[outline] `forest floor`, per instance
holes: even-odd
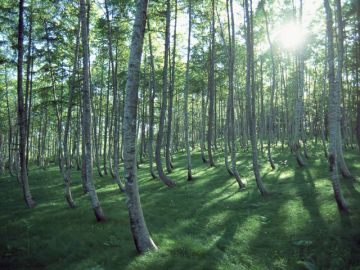
[[[107,221],[103,223],[97,223],[91,209],[88,196],[83,194],[78,171],[73,173],[73,196],[78,208],[68,209],[63,196],[63,181],[56,166],[52,166],[44,170],[33,167],[30,172],[29,179],[33,196],[38,205],[32,210],[25,209],[20,188],[15,178],[0,176],[0,269],[179,269],[360,269],[360,181],[342,179],[342,189],[350,208],[350,214],[339,214],[334,200],[327,163],[320,150],[311,148],[306,168],[298,168],[288,151],[275,150],[273,155],[277,168],[273,172],[263,156],[261,160],[263,180],[271,195],[263,199],[257,189],[253,175],[250,152],[242,151],[239,155],[238,167],[241,175],[247,182],[247,190],[240,192],[234,179],[227,174],[220,151],[216,157],[217,167],[211,168],[201,163],[198,151],[192,154],[194,181],[186,181],[185,152],[174,155],[175,169],[170,177],[177,182],[176,187],[169,189],[157,180],[152,180],[146,164],[138,172],[142,205],[148,227],[159,251],[137,256],[130,231],[124,196],[109,176],[101,178],[94,172],[97,190]],[[346,159],[353,175],[360,176],[360,160],[358,151],[346,151]]]

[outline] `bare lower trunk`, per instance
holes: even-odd
[[[272,43],[270,39],[269,29],[268,25],[268,21],[265,9],[264,7],[263,9],[265,16],[266,28],[267,38],[270,48],[270,53],[272,69],[272,83],[271,87],[270,106],[270,111],[268,119],[268,135],[267,152],[268,160],[272,169],[274,170],[275,169],[275,165],[272,158],[271,152],[271,148],[273,133],[273,128],[274,106],[274,97],[276,86],[276,73],[274,55],[273,50]]]
[[[153,179],[157,178],[154,171],[153,166],[153,152],[154,130],[154,102],[156,91],[155,69],[152,48],[152,44],[150,28],[149,20],[148,19],[149,40],[150,57],[151,79],[151,85],[149,101],[149,141],[148,145],[149,157],[150,172]]]
[[[161,151],[163,138],[163,134],[165,121],[165,116],[167,104],[167,96],[168,74],[168,57],[170,38],[170,0],[167,0],[166,22],[165,43],[165,55],[164,59],[163,78],[163,82],[162,99],[160,117],[159,129],[157,137],[156,147],[155,154],[157,169],[159,176],[163,183],[170,187],[174,186],[176,184],[171,179],[166,176],[163,170],[161,158]]]
[[[333,26],[332,13],[330,5],[328,0],[324,0],[324,4],[325,8],[326,16],[327,33],[328,47],[327,45],[328,53],[327,58],[329,70],[328,76],[329,84],[329,97],[328,101],[329,111],[328,115],[330,140],[329,145],[329,163],[330,175],[332,182],[333,189],[336,202],[340,211],[348,211],[348,208],[341,191],[339,179],[338,174],[337,151],[337,145],[338,140],[337,136],[338,130],[338,122],[340,119],[339,111],[340,111],[339,105],[340,105],[339,101],[336,99],[340,96],[336,93],[335,78],[334,57],[333,34]]]
[[[91,102],[90,95],[89,72],[89,62],[88,39],[87,20],[86,15],[86,11],[85,0],[80,0],[81,31],[82,42],[83,52],[83,76],[84,80],[83,89],[83,127],[85,150],[83,154],[84,158],[84,164],[86,184],[87,190],[89,194],[92,207],[97,221],[103,221],[105,218],[97,196],[96,190],[93,181],[93,176],[92,143],[91,128],[92,124],[91,117]]]
[[[341,174],[347,178],[353,178],[346,164],[343,153],[343,146],[342,148],[343,143],[341,129],[341,110],[342,88],[342,84],[343,62],[344,49],[343,42],[343,25],[341,5],[341,0],[336,0],[336,14],[338,31],[337,40],[338,55],[337,60],[337,64],[336,80],[335,84],[337,97],[336,100],[338,103],[337,107],[339,111],[339,119],[337,129],[337,141],[336,145],[337,149],[336,148],[337,154],[337,160]]]
[[[214,72],[215,51],[215,0],[212,0],[212,13],[211,34],[211,38],[210,59],[209,82],[209,97],[208,120],[208,129],[207,140],[209,166],[215,166],[215,163],[213,158],[212,147],[213,133],[214,111],[214,107],[215,85],[215,70]]]
[[[126,203],[128,208],[131,230],[136,248],[139,253],[143,253],[149,250],[156,250],[157,248],[150,236],[149,232],[146,225],[142,210],[138,188],[137,180],[136,159],[136,127],[137,109],[138,93],[140,66],[146,19],[146,14],[147,0],[139,0],[137,3],[137,8],[133,31],[126,86],[126,92],[124,114],[124,124],[123,128],[124,132],[124,175],[126,182],[125,186],[126,198]]]
[[[35,207],[35,203],[32,198],[29,185],[27,172],[26,161],[26,142],[27,138],[26,121],[26,111],[24,106],[23,87],[22,83],[23,71],[23,39],[24,23],[23,19],[24,7],[24,0],[19,0],[19,14],[18,37],[18,56],[17,79],[17,86],[18,108],[18,119],[20,139],[19,143],[20,173],[20,177],[23,191],[23,195],[26,207],[31,208]]]
[[[185,139],[185,143],[187,158],[187,179],[188,181],[192,180],[192,169],[191,158],[189,140],[189,134],[188,107],[188,103],[189,81],[189,71],[190,57],[191,35],[191,6],[191,2],[193,1],[189,0],[189,8],[188,12],[189,16],[189,21],[188,40],[186,70],[185,80],[184,95],[184,125]]]
[[[267,195],[268,193],[262,181],[259,170],[258,162],[257,141],[256,136],[255,119],[255,91],[252,78],[254,70],[253,69],[253,58],[252,19],[252,12],[250,6],[250,15],[249,10],[248,0],[245,0],[245,10],[247,26],[246,30],[247,34],[246,40],[247,54],[246,82],[246,101],[247,113],[248,117],[247,117],[250,133],[250,137],[252,149],[252,153],[253,169],[258,189],[263,196]]]

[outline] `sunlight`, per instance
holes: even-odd
[[[291,22],[281,26],[276,30],[275,31],[275,37],[280,46],[284,48],[284,49],[293,50],[298,48],[302,46],[306,38],[306,35],[305,30],[301,25]]]

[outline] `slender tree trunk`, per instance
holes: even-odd
[[[157,248],[150,235],[146,225],[142,210],[137,181],[136,156],[136,128],[137,108],[140,66],[146,21],[147,0],[139,0],[137,3],[137,8],[133,30],[130,53],[126,86],[126,90],[124,114],[124,124],[123,128],[124,132],[124,174],[126,182],[125,185],[125,190],[127,198],[126,203],[128,208],[131,230],[137,251],[140,253],[150,250],[156,250]]]
[[[75,81],[77,69],[78,57],[79,50],[80,28],[80,17],[78,22],[76,38],[76,42],[74,56],[74,61],[73,66],[72,75],[69,87],[69,97],[68,101],[67,116],[65,126],[63,145],[64,153],[65,169],[63,173],[64,180],[65,184],[65,198],[70,208],[74,208],[75,206],[74,199],[73,201],[71,190],[71,158],[69,152],[69,148],[68,143],[70,126],[71,124],[73,100],[74,95],[75,91]]]
[[[171,67],[171,76],[169,90],[169,97],[167,125],[167,136],[165,152],[165,156],[167,172],[171,174],[173,166],[171,162],[171,153],[170,153],[172,142],[172,128],[173,106],[173,98],[174,94],[175,78],[175,68],[176,46],[176,41],[177,19],[177,0],[175,0],[175,17],[174,19],[175,23],[174,27],[173,44],[172,60]]]
[[[335,0],[336,8],[336,14],[338,30],[337,46],[338,52],[337,63],[336,82],[335,80],[336,93],[338,96],[336,100],[339,104],[338,104],[337,108],[339,108],[339,116],[340,118],[338,123],[337,134],[337,141],[336,145],[337,149],[337,160],[341,174],[347,178],[353,178],[346,164],[343,153],[343,143],[341,129],[341,110],[342,88],[342,80],[344,51],[343,40],[343,25],[341,5],[341,0]]]
[[[161,158],[161,152],[163,137],[163,133],[165,121],[165,116],[167,104],[167,97],[168,75],[168,58],[170,38],[170,0],[167,0],[166,4],[167,8],[166,13],[166,19],[165,42],[165,47],[164,51],[165,55],[164,57],[163,80],[162,99],[160,115],[159,131],[158,131],[156,147],[155,154],[157,169],[160,179],[169,187],[176,185],[171,179],[166,176],[163,170]]]
[[[205,155],[205,146],[206,120],[205,122],[206,115],[206,111],[205,92],[205,87],[203,84],[201,92],[201,139],[200,137],[201,158],[203,163],[207,163],[208,162]]]
[[[251,78],[254,71],[253,68],[253,54],[252,29],[252,11],[249,12],[249,5],[248,0],[245,0],[246,31],[247,35],[246,36],[247,59],[246,72],[246,96],[247,118],[249,127],[251,144],[252,148],[252,153],[253,169],[258,189],[263,196],[267,195],[268,193],[263,183],[260,175],[258,163],[257,142],[256,138],[255,115],[255,93]]]
[[[108,73],[108,82],[106,98],[106,113],[105,118],[104,137],[103,141],[104,139],[103,158],[103,163],[104,174],[107,175],[108,175],[107,168],[107,152],[108,134],[109,116],[109,104],[110,86],[110,66],[110,62],[109,60]]]
[[[84,80],[83,87],[83,127],[85,150],[85,152],[83,153],[85,165],[84,163],[86,174],[85,173],[87,189],[89,194],[92,207],[97,220],[102,222],[105,218],[97,196],[96,190],[93,181],[93,174],[92,170],[93,166],[92,153],[92,143],[91,128],[92,124],[91,117],[91,102],[90,93],[89,70],[89,54],[87,21],[86,12],[86,7],[85,0],[80,0],[80,7],[81,29],[82,44],[83,58],[83,76]]]
[[[25,90],[26,88],[25,101],[26,125],[27,130],[26,157],[26,165],[28,170],[29,150],[29,139],[30,133],[29,135],[30,128],[29,130],[30,122],[29,124],[30,118],[30,113],[31,107],[29,103],[29,95],[30,97],[30,102],[31,104],[32,90],[32,69],[33,65],[32,54],[32,33],[33,13],[32,4],[30,1],[30,6],[29,25],[28,42],[27,55],[26,66],[27,64],[26,73],[26,85]]]
[[[235,130],[235,121],[234,106],[233,102],[234,98],[234,67],[235,59],[236,55],[234,51],[235,49],[235,29],[234,25],[233,4],[233,0],[230,0],[230,7],[231,21],[229,15],[229,0],[227,0],[226,6],[227,6],[228,29],[229,41],[229,84],[229,88],[228,107],[229,111],[227,115],[228,119],[228,127],[227,132],[230,143],[231,157],[231,171],[236,180],[238,184],[240,189],[244,189],[245,185],[241,179],[236,166],[236,155],[235,134],[234,136]],[[225,144],[225,148],[227,147]]]
[[[211,35],[210,58],[209,82],[209,96],[208,119],[208,132],[207,136],[208,158],[210,167],[215,166],[215,162],[214,162],[212,150],[213,133],[214,111],[214,107],[215,85],[215,76],[214,72],[215,50],[215,0],[212,0],[212,12]]]
[[[12,151],[13,143],[13,133],[11,117],[9,99],[9,92],[8,85],[7,70],[5,66],[5,81],[6,101],[7,110],[8,124],[8,162],[9,172],[11,176],[14,176],[14,173],[12,169],[14,167],[12,166],[13,160],[13,154],[12,156],[13,150]]]
[[[114,114],[113,116],[114,132],[113,137],[114,143],[113,147],[114,151],[113,155],[114,155],[114,179],[119,188],[123,193],[124,189],[123,185],[121,182],[119,174],[119,112],[120,106],[118,100],[118,91],[116,70],[115,69],[114,64],[112,44],[112,33],[108,9],[107,5],[107,1],[105,1],[105,5],[108,28],[109,56],[110,61],[111,65],[112,80],[113,90],[113,110]]]
[[[29,185],[27,172],[26,161],[26,142],[27,138],[26,121],[26,110],[24,105],[23,88],[23,44],[24,22],[24,0],[19,0],[19,13],[18,36],[18,54],[17,77],[17,85],[18,107],[18,118],[20,139],[19,144],[20,168],[20,175],[24,198],[26,207],[31,208],[35,207],[35,203],[32,198]]]
[[[301,167],[305,166],[305,163],[301,155],[300,150],[300,145],[299,138],[301,133],[303,117],[303,104],[304,82],[304,59],[302,49],[299,49],[296,59],[297,61],[297,77],[296,75],[297,81],[295,97],[295,111],[293,132],[292,137],[290,141],[290,145],[291,149],[295,155],[298,165]],[[300,0],[300,23],[302,19],[302,0]]]
[[[267,150],[268,160],[272,169],[274,170],[275,169],[275,165],[271,154],[271,148],[273,132],[273,127],[274,105],[274,97],[276,86],[276,73],[274,56],[272,43],[270,39],[270,38],[267,15],[264,7],[263,6],[263,10],[265,17],[266,29],[267,39],[269,44],[270,50],[270,54],[272,69],[272,82],[271,89],[270,106],[270,110],[268,124],[268,141]]]
[[[326,142],[326,134],[325,125],[325,102],[327,94],[326,91],[326,86],[327,66],[327,61],[325,61],[325,64],[323,74],[323,85],[320,104],[320,115],[321,133],[321,137],[324,154],[325,158],[328,158],[328,154]],[[326,54],[326,59],[327,57],[327,52]]]
[[[188,125],[189,127],[188,114],[188,103],[189,81],[189,71],[191,43],[191,30],[192,24],[191,20],[192,4],[192,0],[189,0],[188,13],[189,17],[188,40],[187,52],[186,73],[185,77],[184,96],[184,125],[185,139],[185,143],[187,158],[187,180],[190,181],[192,180],[192,169],[191,158],[189,140],[189,130]]]
[[[338,141],[337,139],[338,123],[340,119],[339,110],[339,101],[335,100],[339,98],[339,96],[336,92],[335,78],[334,57],[333,32],[333,24],[332,13],[330,5],[328,0],[324,0],[325,11],[326,15],[327,42],[328,46],[327,45],[328,53],[327,58],[329,70],[328,72],[329,88],[329,98],[328,102],[329,110],[328,116],[329,126],[330,141],[329,146],[329,165],[331,178],[336,202],[340,211],[348,212],[348,207],[343,197],[341,190],[338,173],[337,150],[337,145]]]
[[[152,48],[152,42],[151,35],[150,22],[148,18],[147,23],[148,21],[147,25],[149,34],[149,39],[150,61],[150,68],[151,72],[150,77],[151,82],[150,87],[151,87],[150,91],[149,104],[149,141],[148,145],[149,157],[149,166],[151,175],[153,179],[157,178],[154,171],[153,166],[153,152],[154,130],[154,101],[156,93],[156,87],[155,70],[153,53]]]
[[[145,156],[146,151],[145,148],[145,141],[146,137],[145,130],[145,117],[146,119],[145,110],[145,101],[146,99],[145,94],[147,86],[146,68],[147,58],[145,53],[143,68],[143,81],[142,94],[141,113],[141,126],[140,145],[140,163],[144,163],[143,159]]]

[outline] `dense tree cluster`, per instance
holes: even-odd
[[[353,178],[344,159],[344,148],[360,147],[360,87],[359,83],[360,51],[360,6],[357,0],[326,0],[318,4],[310,17],[306,12],[313,8],[304,1],[271,0],[267,1],[205,0],[127,1],[123,0],[37,1],[0,1],[0,172],[17,176],[27,208],[35,207],[27,174],[31,164],[46,169],[51,162],[57,165],[64,181],[66,203],[72,208],[77,204],[71,193],[71,170],[81,170],[84,193],[88,193],[93,211],[98,222],[106,219],[96,192],[93,166],[99,176],[111,175],[121,191],[126,194],[131,229],[138,252],[157,248],[151,238],[144,219],[140,202],[136,170],[142,164],[148,162],[151,176],[167,186],[176,188],[176,182],[170,177],[173,168],[172,154],[185,150],[187,162],[187,180],[196,181],[192,174],[192,152],[201,151],[201,160],[211,166],[224,166],[238,184],[240,191],[246,189],[246,182],[241,176],[244,169],[236,162],[241,159],[240,152],[245,149],[251,150],[254,179],[261,195],[265,196],[270,193],[263,182],[258,166],[267,166],[270,171],[279,166],[271,155],[273,147],[279,144],[284,151],[291,151],[299,166],[309,166],[307,160],[312,158],[307,151],[308,144],[319,145],[329,164],[329,178],[332,182],[335,199],[340,210],[347,212],[349,208],[341,192],[340,177]],[[268,164],[259,164],[259,155],[267,155]]]

